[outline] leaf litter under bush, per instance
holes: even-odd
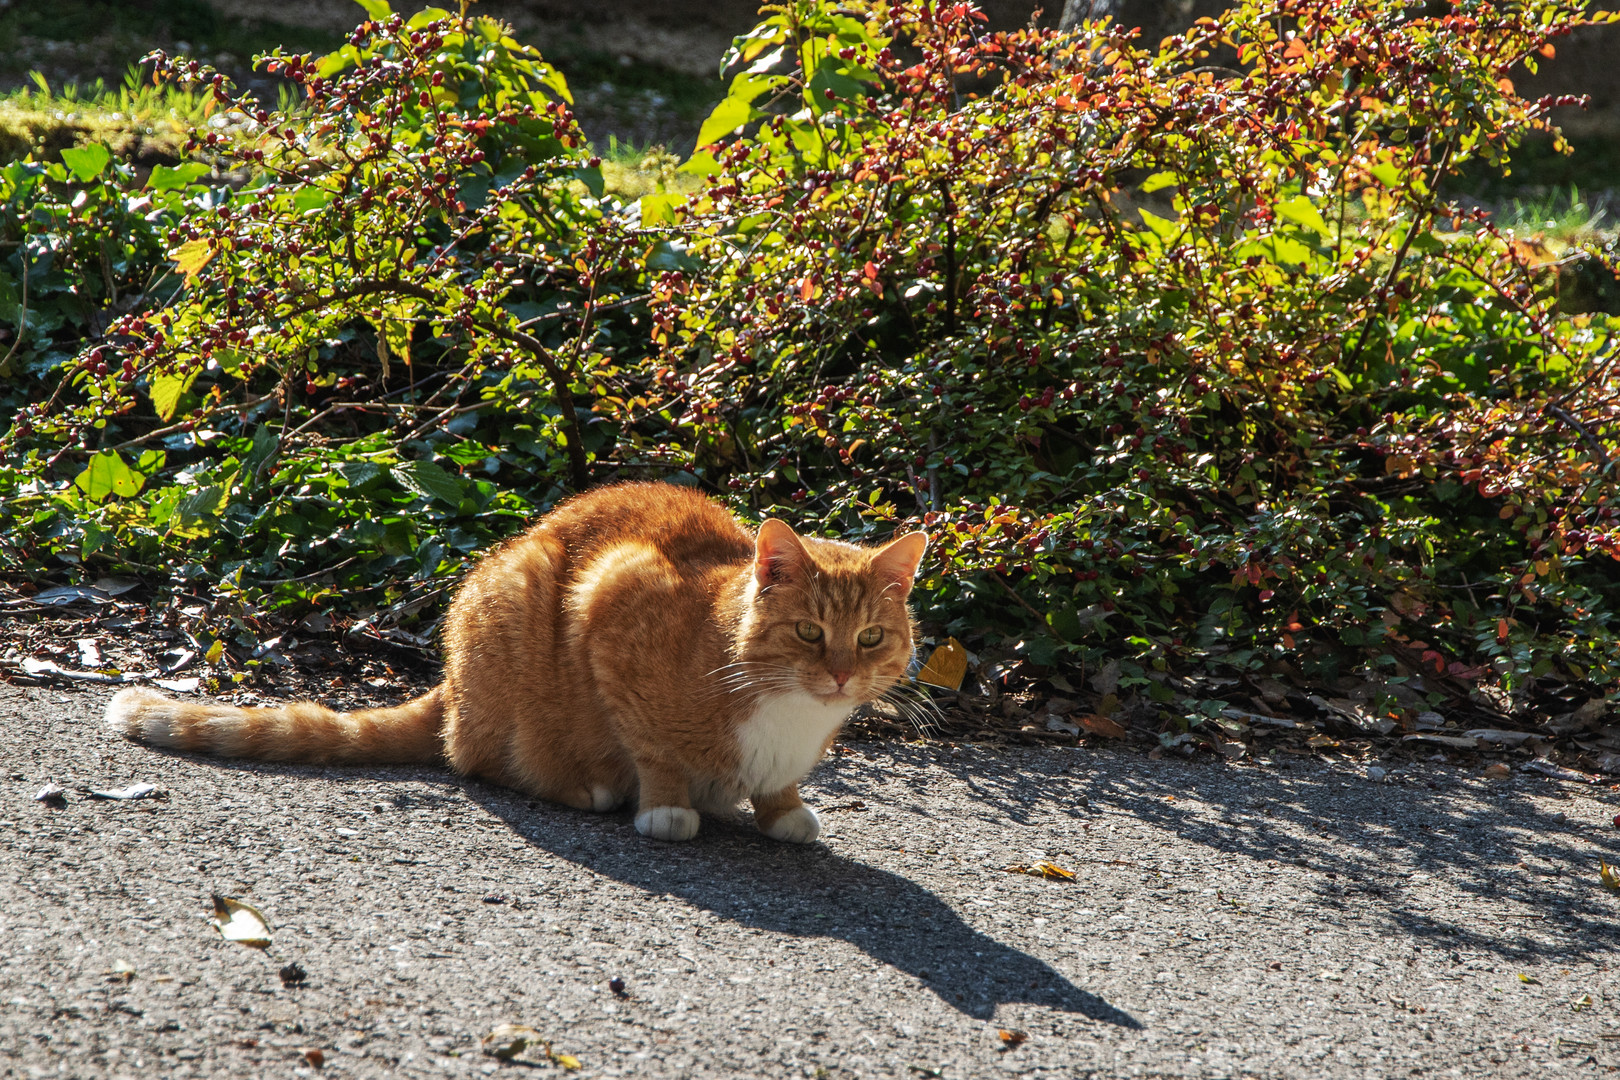
[[[1523,101],[1500,76],[1584,18],[1569,2],[1420,16],[1390,0],[1348,10],[1253,0],[1148,48],[1117,26],[989,34],[972,7],[816,3],[775,11],[735,48],[731,89],[685,168],[701,192],[658,191],[627,207],[605,194],[560,74],[489,19],[376,11],[338,54],[260,58],[307,90],[303,108],[270,113],[195,62],[158,57],[160,75],[207,91],[231,134],[199,126],[190,150],[232,184],[193,169],[139,182],[125,165],[93,155],[0,169],[1,319],[15,330],[0,449],[0,560],[17,572],[134,572],[212,601],[187,625],[220,643],[266,615],[299,618],[313,609],[431,614],[466,559],[582,483],[660,476],[701,485],[744,509],[862,540],[920,520],[937,541],[919,593],[931,625],[972,645],[977,694],[1043,687],[1088,698],[1103,721],[1180,748],[1256,737],[1247,715],[1316,714],[1346,734],[1410,733],[1420,712],[1533,722],[1614,693],[1617,671],[1616,320],[1559,311],[1556,282],[1513,237],[1437,194],[1467,160],[1501,164],[1552,103]]]

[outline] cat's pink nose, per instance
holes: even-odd
[[[834,670],[829,672],[831,676],[835,681],[839,690],[842,691],[845,685],[851,676],[851,672],[847,670]]]

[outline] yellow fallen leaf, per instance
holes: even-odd
[[[224,939],[252,948],[265,949],[271,944],[271,932],[267,922],[257,909],[238,900],[215,893],[212,897],[214,909],[211,923]]]
[[[1620,873],[1617,873],[1616,869],[1600,859],[1600,881],[1604,888],[1612,892],[1620,893]]]
[[[1076,873],[1048,861],[1041,861],[1034,864],[1015,864],[1004,868],[1007,873],[1020,873],[1055,880],[1073,880]]]
[[[1026,1032],[1015,1029],[998,1029],[998,1036],[1008,1049],[1015,1049],[1029,1038]]]
[[[966,649],[953,637],[935,649],[917,677],[918,681],[954,691],[959,689],[967,672],[968,662]]]
[[[563,1054],[558,1054],[553,1056],[553,1061],[567,1070],[577,1070],[582,1067],[581,1062],[576,1058],[571,1055]]]
[[[1532,976],[1520,972],[1516,977],[1523,983],[1537,985],[1541,985],[1540,980]]]
[[[1577,1012],[1592,1008],[1594,1002],[1590,995],[1588,994],[1571,1002],[1571,1010]]]

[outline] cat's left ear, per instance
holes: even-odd
[[[928,546],[928,538],[924,532],[918,531],[898,537],[883,548],[874,556],[872,565],[875,571],[901,585],[904,590],[909,591]]]

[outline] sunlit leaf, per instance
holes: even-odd
[[[271,932],[267,922],[257,909],[236,899],[216,893],[212,896],[214,909],[211,923],[224,939],[252,948],[265,949],[271,944]]]
[[[111,153],[105,146],[98,144],[91,144],[81,147],[63,149],[60,153],[62,160],[79,180],[88,181],[98,177],[111,161]]]
[[[145,485],[146,477],[129,466],[117,451],[103,450],[92,456],[85,468],[75,479],[73,483],[93,501],[100,502],[114,495],[129,497],[138,494]]]

